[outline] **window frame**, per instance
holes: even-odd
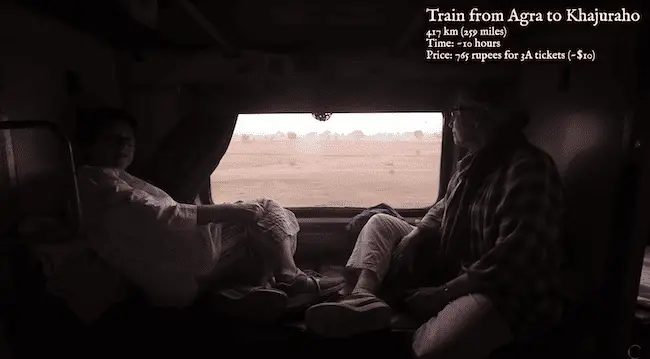
[[[442,138],[439,181],[439,185],[437,197],[431,205],[438,201],[445,195],[448,183],[455,168],[459,156],[459,152],[454,144],[451,129],[448,125],[448,115],[442,111],[443,119],[442,124]],[[340,207],[318,206],[310,207],[285,207],[294,213],[298,219],[327,218],[351,218],[365,210],[368,207]],[[420,208],[395,208],[400,214],[406,218],[419,218],[425,215],[431,206]],[[213,203],[210,179],[210,174],[199,196],[203,203],[215,204]]]

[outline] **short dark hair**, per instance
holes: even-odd
[[[76,142],[82,145],[88,145],[95,142],[101,130],[107,125],[116,122],[120,122],[128,125],[135,132],[137,128],[137,121],[125,111],[121,109],[106,107],[100,107],[102,108],[81,109],[77,111],[75,138]]]

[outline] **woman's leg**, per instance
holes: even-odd
[[[323,277],[310,273],[306,273],[296,266],[294,259],[297,243],[297,235],[275,236],[270,232],[239,225],[223,225],[222,256],[214,271],[222,273],[215,275],[217,288],[229,290],[221,293],[230,293],[235,288],[250,288],[254,286],[263,286],[270,289],[272,284],[273,288],[288,296],[287,305],[292,308],[299,308],[319,302],[342,289],[344,282],[342,278],[333,277],[331,278]],[[264,305],[268,294],[259,291],[260,305]],[[233,293],[229,296],[238,300],[244,297],[238,294]],[[245,299],[251,301],[251,305],[256,305],[248,294]]]
[[[279,264],[277,268],[275,268],[275,279],[282,282],[286,281],[290,281],[302,272],[296,265],[294,259],[297,243],[297,234],[292,236],[289,236],[280,242],[279,255]]]
[[[270,280],[273,275],[273,269],[279,258],[277,251],[278,246],[272,246],[270,241],[258,241],[252,238],[246,226],[235,224],[224,224],[222,228],[222,251],[217,264],[210,275],[202,284],[205,294],[201,297],[200,306],[210,308],[226,315],[249,320],[266,322],[275,320],[285,313],[288,301],[287,295],[281,291],[270,287]],[[262,247],[259,243],[266,243]]]
[[[305,309],[308,306],[322,301],[343,289],[345,283],[343,278],[339,277],[324,277],[316,273],[308,271],[306,272],[297,267],[294,260],[297,236],[293,235],[286,238],[280,242],[279,261],[279,265],[275,271],[275,283],[274,287],[283,291],[289,296],[289,307],[297,309],[301,308]]]

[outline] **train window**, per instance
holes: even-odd
[[[273,198],[286,207],[367,207],[383,202],[397,208],[422,208],[431,205],[437,199],[440,174],[443,117],[441,113],[334,113],[328,121],[318,121],[309,114],[239,114],[233,138],[225,155],[211,177],[211,191],[215,203],[262,197]]]

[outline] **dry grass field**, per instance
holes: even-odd
[[[263,197],[273,198],[286,207],[332,206],[368,207],[383,202],[397,208],[418,208],[431,205],[437,198],[440,166],[441,142],[434,140],[414,140],[388,141],[343,139],[333,140],[299,138],[294,140],[285,139],[256,139],[244,141],[240,138],[234,138],[226,154],[211,178],[213,198],[216,203]]]

